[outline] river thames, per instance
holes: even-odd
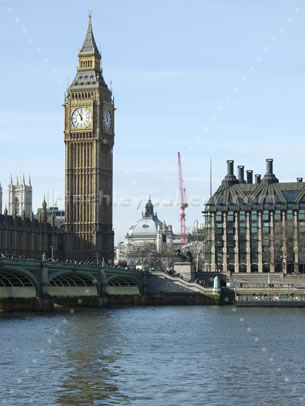
[[[0,362],[0,404],[13,405],[145,405],[151,406],[180,405],[244,405],[305,405],[305,384],[304,365],[305,309],[279,309],[219,307],[183,307],[138,307],[92,310],[77,309],[48,315],[26,314],[0,314],[1,357]]]

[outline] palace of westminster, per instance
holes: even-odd
[[[56,226],[55,216],[51,216],[51,222],[48,221],[48,211],[44,200],[38,219],[33,216],[31,209],[31,185],[25,185],[24,181],[15,185],[11,182],[9,192],[9,210],[5,209],[2,215],[2,189],[0,189],[0,252],[4,255],[12,255],[36,258],[41,258],[42,252],[50,256],[51,248],[54,257],[61,259],[67,258],[93,260],[99,256],[108,262],[113,260],[114,236],[112,224],[112,204],[113,164],[112,151],[114,143],[114,114],[115,110],[112,94],[103,78],[101,64],[101,55],[96,45],[93,33],[90,14],[87,33],[83,44],[78,56],[78,66],[76,75],[65,96],[64,108],[65,112],[64,129],[65,155],[65,217],[64,226],[60,227]]]
[[[66,94],[64,105],[65,179],[65,214],[63,224],[57,224],[55,213],[50,213],[44,200],[39,215],[35,217],[32,212],[32,186],[23,179],[14,183],[11,179],[8,192],[8,207],[2,208],[3,192],[0,184],[0,254],[40,259],[43,253],[61,259],[69,258],[94,261],[99,257],[110,263],[114,260],[114,238],[112,217],[114,122],[115,107],[111,91],[104,80],[101,65],[101,56],[94,39],[90,14],[87,33],[82,47],[78,55],[78,66],[76,75]],[[295,182],[281,183],[273,173],[273,159],[267,159],[266,175],[256,175],[254,180],[252,171],[248,170],[245,178],[243,165],[238,167],[238,176],[234,176],[234,161],[227,161],[227,173],[218,189],[210,198],[203,212],[205,219],[205,269],[212,272],[255,273],[271,272],[288,273],[305,273],[305,184],[302,177]],[[155,240],[159,248],[162,241],[168,246],[175,239],[170,226],[166,227],[157,218],[149,201],[142,219],[129,232],[126,244],[147,237],[152,244]],[[120,247],[121,252],[126,252],[126,248]],[[160,234],[164,228],[164,237]]]

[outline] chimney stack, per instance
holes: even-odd
[[[253,170],[247,170],[247,182],[248,184],[252,184],[253,182]]]
[[[273,159],[266,159],[266,174],[271,175],[273,174]]]
[[[233,176],[234,174],[234,161],[232,160],[227,160],[227,175]]]
[[[261,175],[260,174],[256,174],[255,177],[255,182],[256,184],[260,184],[261,182]]]
[[[234,174],[234,160],[227,160],[227,174],[223,180],[222,184],[226,186],[227,187],[229,187],[235,184],[239,183],[237,179]]]
[[[273,159],[266,159],[266,173],[262,181],[263,182],[268,184],[277,183],[280,181],[278,180],[273,172]]]
[[[244,174],[244,166],[240,165],[239,167],[238,165],[238,181],[241,183],[245,183]]]

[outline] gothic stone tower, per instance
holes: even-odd
[[[14,186],[12,176],[8,188],[8,214],[11,215],[17,214],[15,215],[20,216],[24,215],[26,217],[30,217],[32,213],[32,189],[31,180],[29,177],[29,184],[27,185],[25,184],[25,180],[23,175],[23,180],[20,184],[17,176],[17,182]]]
[[[112,210],[113,158],[112,153],[114,142],[114,103],[111,92],[103,79],[101,64],[101,56],[94,39],[90,13],[88,28],[84,43],[78,55],[78,66],[75,78],[68,90],[65,100],[65,128],[64,132],[65,146],[65,205],[66,257],[87,260],[97,260],[101,263],[103,259],[109,262],[113,260],[113,245]]]

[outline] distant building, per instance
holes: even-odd
[[[60,227],[60,226],[64,226],[65,220],[65,211],[63,210],[61,210],[57,207],[50,207],[46,209],[47,211],[47,221],[50,223],[55,222],[55,226]],[[41,214],[42,210],[42,208],[38,208],[36,217],[39,218]]]
[[[39,218],[34,218],[33,213],[28,217],[14,215],[8,215],[8,210],[4,209],[4,214],[0,215],[0,255],[9,256],[31,258],[41,259],[44,253],[49,258],[52,256],[59,259],[64,259],[64,245],[65,237],[64,232],[47,221],[47,209],[45,200],[44,199],[40,213]]]
[[[194,222],[194,226],[192,231],[193,232],[188,235],[188,242],[195,241],[204,241],[206,232],[205,223],[199,224],[197,220]]]
[[[127,234],[126,234],[124,242],[121,242],[116,249],[116,263],[125,262],[129,265],[141,265],[151,257],[157,257],[162,260],[162,256],[164,259],[173,255],[180,245],[180,235],[175,235],[173,232],[172,226],[160,221],[156,213],[154,213],[154,207],[150,199],[149,199],[145,207],[145,212],[135,225],[131,226]]]
[[[29,179],[29,183],[27,186],[25,183],[24,176],[22,183],[19,184],[18,176],[16,184],[13,184],[12,177],[8,189],[8,214],[11,215],[17,214],[15,215],[20,216],[30,217],[32,213],[32,187],[30,177]]]
[[[305,184],[302,178],[297,178],[296,182],[283,183],[278,180],[273,172],[273,159],[267,159],[267,167],[265,176],[255,175],[255,183],[253,183],[253,171],[247,171],[247,179],[244,178],[244,166],[238,166],[238,178],[234,174],[234,161],[227,161],[228,171],[219,188],[209,200],[204,211],[207,236],[206,235],[205,253],[206,269],[213,272],[244,272],[251,273],[260,272],[305,273]]]

